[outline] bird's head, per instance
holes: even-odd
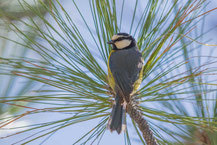
[[[113,35],[111,39],[108,43],[108,44],[112,44],[114,50],[119,50],[132,48],[132,47],[136,46],[136,42],[134,38],[130,35],[126,33],[118,33],[114,35]]]

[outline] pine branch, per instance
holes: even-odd
[[[130,116],[137,124],[139,128],[143,135],[143,137],[145,140],[147,145],[158,145],[158,144],[154,136],[152,131],[151,131],[147,121],[144,119],[141,112],[135,103],[131,102],[127,104],[127,112]]]

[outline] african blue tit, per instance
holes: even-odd
[[[108,61],[108,82],[112,89],[115,94],[115,101],[113,106],[112,109],[111,115],[108,122],[108,128],[111,132],[112,131],[116,130],[119,134],[126,129],[126,106],[131,100],[131,98],[135,92],[136,92],[140,85],[142,81],[143,67],[143,62],[142,55],[137,46],[136,43],[135,39],[130,35],[126,33],[118,33],[112,37],[111,41],[108,42],[108,44],[111,44],[113,48],[110,54]]]

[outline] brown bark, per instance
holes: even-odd
[[[143,135],[143,137],[145,140],[147,145],[158,145],[158,144],[154,136],[152,131],[151,131],[147,121],[143,118],[143,116],[141,112],[137,106],[136,103],[133,103],[131,102],[127,104],[127,112],[130,116],[137,124],[139,128]]]

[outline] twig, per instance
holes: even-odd
[[[141,112],[137,106],[137,104],[132,102],[129,102],[127,105],[127,112],[130,116],[137,124],[139,128],[143,135],[143,137],[145,140],[147,145],[158,145],[158,144],[154,136],[152,131],[151,131],[147,121],[144,119]]]

